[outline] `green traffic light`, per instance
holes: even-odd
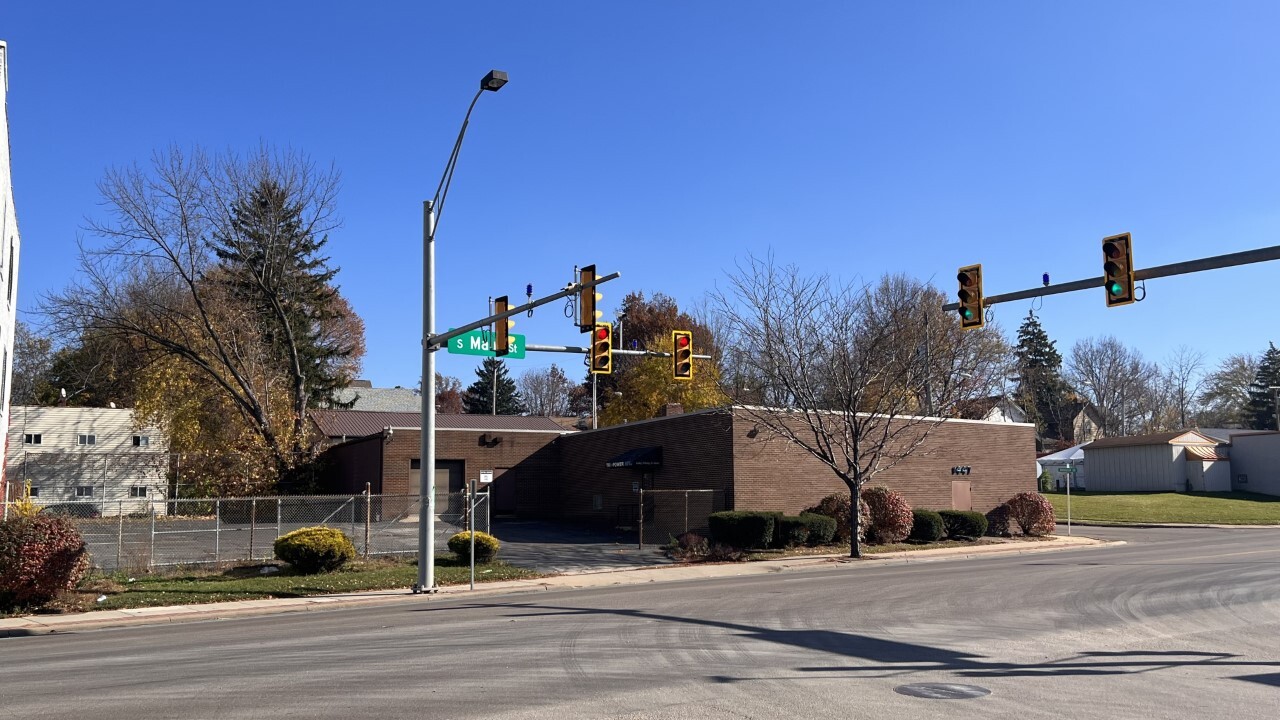
[[[973,318],[973,311],[969,308],[961,308],[961,313],[964,319],[968,320]]]
[[[1121,284],[1117,282],[1114,282],[1109,285],[1109,289],[1110,293],[1114,296],[1118,296],[1122,294],[1123,288]]]

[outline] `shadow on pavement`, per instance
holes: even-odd
[[[500,558],[510,564],[549,573],[598,572],[667,564],[671,562],[656,546],[646,546],[643,550],[638,548],[633,534],[596,530],[586,527],[539,520],[521,520],[495,519],[490,532],[502,543]]]

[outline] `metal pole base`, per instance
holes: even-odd
[[[416,583],[412,587],[412,594],[436,594],[438,591],[438,587],[424,588],[420,585]]]

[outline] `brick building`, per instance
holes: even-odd
[[[629,524],[636,511],[637,490],[690,489],[708,490],[703,509],[776,510],[794,514],[830,493],[845,491],[843,483],[819,461],[723,408],[672,415],[590,431],[569,432],[547,419],[472,415],[438,416],[437,487],[457,490],[482,469],[495,470],[494,509],[502,513],[548,517],[601,524]],[[1034,425],[958,419],[929,426],[927,441],[911,456],[872,481],[898,490],[915,507],[989,510],[1018,492],[1036,489]],[[417,493],[415,460],[420,456],[417,416],[378,419],[388,425],[330,449],[337,492],[360,492],[367,478],[377,493]]]
[[[447,494],[461,492],[467,480],[477,478],[480,470],[493,470],[492,508],[495,513],[546,516],[557,515],[555,481],[557,470],[555,439],[570,432],[549,418],[535,417],[437,414],[436,476],[437,502]],[[317,430],[335,444],[325,452],[329,492],[352,494],[363,492],[367,482],[373,494],[412,495],[420,494],[420,413],[343,410],[313,410],[311,418]]]
[[[715,509],[782,511],[793,515],[831,493],[846,491],[846,486],[826,466],[803,450],[769,434],[750,420],[723,410],[706,410],[579,433],[558,439],[560,458],[560,505],[563,517],[605,523],[636,502],[634,489],[708,489],[723,494]],[[926,441],[915,453],[871,481],[898,490],[916,508],[990,510],[1018,492],[1036,490],[1034,425],[966,420],[949,420],[929,427]]]

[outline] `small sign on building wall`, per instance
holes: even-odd
[[[482,484],[493,483],[493,471],[489,470],[484,470],[479,472],[479,482]]]

